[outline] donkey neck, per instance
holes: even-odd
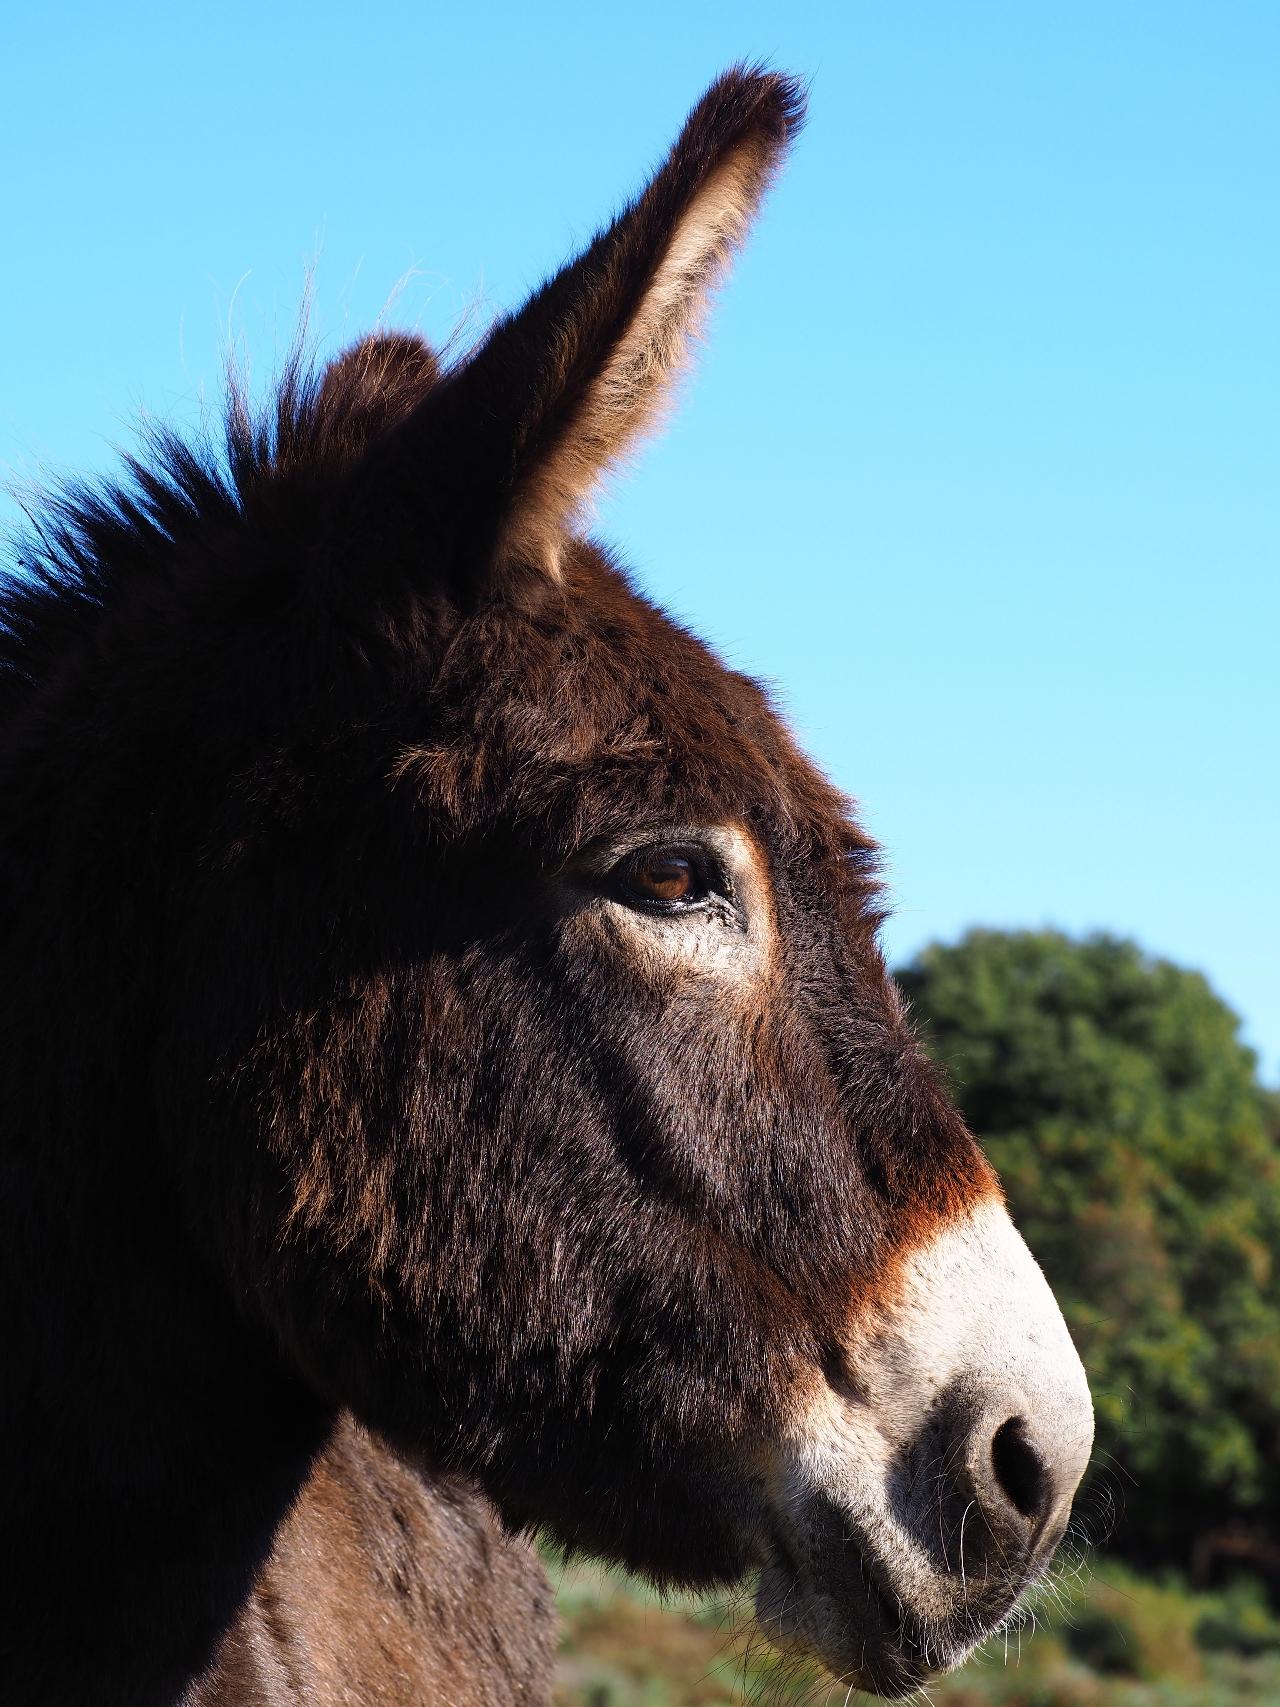
[[[19,1569],[10,1577],[0,1612],[0,1676],[23,1703],[145,1707],[178,1702],[240,1604],[326,1432],[329,1416],[320,1404],[287,1376],[275,1351],[247,1325],[184,1241],[129,1121],[143,1117],[121,1087],[76,1133],[48,1130],[7,1143],[0,1176],[6,1239],[0,1251],[0,1358],[9,1388],[0,1423],[8,1470],[0,1494],[0,1532]],[[31,1112],[30,1098],[18,1093],[10,1105]]]

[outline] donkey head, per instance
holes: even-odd
[[[878,949],[874,851],[844,801],[798,750],[763,692],[648,603],[575,523],[594,486],[660,412],[707,301],[800,120],[800,91],[782,76],[735,71],[712,87],[652,183],[590,247],[449,372],[412,338],[373,338],[286,395],[268,436],[232,421],[236,504],[197,548],[221,569],[185,582],[202,638],[180,663],[184,758],[165,865],[186,870],[157,939],[167,1016],[160,1101],[196,1236],[312,1387],[434,1464],[478,1477],[505,1515],[668,1580],[710,1584],[759,1569],[763,1627],[863,1685],[897,1693],[969,1650],[1048,1564],[1089,1452],[1092,1413],[1081,1367],[1045,1282],[1007,1217],[995,1177],[926,1063]]]

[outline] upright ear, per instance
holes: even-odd
[[[416,412],[378,446],[366,468],[365,516],[372,499],[381,514],[380,537],[388,538],[388,512],[443,554],[451,573],[472,582],[518,564],[558,579],[562,544],[599,480],[653,423],[667,398],[710,297],[804,114],[800,84],[779,74],[737,69],[723,75],[696,106],[672,152],[642,194],[578,258],[538,290],[519,312],[499,321],[476,352],[441,381]]]

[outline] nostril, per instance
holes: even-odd
[[[1022,1417],[1012,1417],[996,1430],[991,1447],[992,1464],[997,1484],[1019,1513],[1030,1521],[1043,1517],[1051,1502],[1051,1477],[1047,1466],[1029,1437]]]

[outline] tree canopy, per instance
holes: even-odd
[[[1076,941],[1054,932],[983,932],[927,949],[898,976],[959,1103],[1002,1176],[1015,1218],[1053,1285],[1090,1374],[1098,1421],[1097,1465],[1115,1467],[1114,1484],[1124,1510],[1111,1544],[1137,1558],[1190,1560],[1197,1543],[1234,1527],[1264,1540],[1280,1518],[1280,1122],[1277,1099],[1259,1083],[1256,1059],[1239,1039],[1239,1020],[1200,974],[1146,956],[1134,943],[1103,935]]]

